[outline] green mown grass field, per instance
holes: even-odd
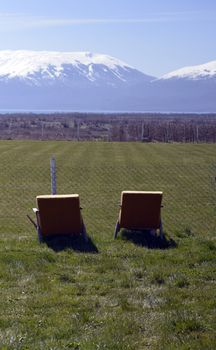
[[[0,141],[0,192],[0,350],[19,349],[70,349],[79,350],[112,349],[118,350],[133,349],[181,349],[216,349],[216,196],[216,144],[152,144],[136,143]],[[47,243],[40,244],[37,239],[36,231],[26,217],[35,205],[35,195],[50,193],[49,160],[54,154],[57,164],[57,193],[80,193],[82,213],[90,240],[86,245],[81,238],[61,240],[55,239]],[[154,238],[142,233],[121,232],[117,240],[112,239],[119,209],[120,194],[122,190],[162,190],[164,194],[162,214],[166,239]]]

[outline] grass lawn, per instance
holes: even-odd
[[[118,350],[133,349],[181,349],[216,349],[216,186],[215,180],[216,172],[216,144],[153,144],[131,143],[0,141],[0,296],[0,349],[44,349],[70,349],[79,350],[112,349]],[[35,195],[50,193],[49,159],[53,154],[57,159],[57,193],[80,193],[82,212],[90,240],[88,247],[80,240],[54,240],[48,244],[39,244],[33,226],[25,219],[35,204]],[[162,190],[164,194],[162,214],[166,236],[166,242],[122,231],[117,240],[112,240],[119,209],[120,194],[122,190]]]

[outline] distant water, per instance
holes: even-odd
[[[36,110],[16,109],[0,109],[0,114],[16,114],[20,113],[29,114],[39,114],[44,113],[42,114],[65,113],[86,113],[105,114],[114,114],[119,113],[117,114],[128,113],[134,113],[138,114],[143,113],[160,113],[160,112],[140,111],[128,111],[120,110],[116,111],[112,110],[54,110],[50,109],[42,110]]]
[[[59,114],[74,113],[101,114],[148,114],[158,114],[158,115],[162,114],[170,115],[168,114],[183,115],[193,115],[216,114],[207,111],[205,112],[187,112],[165,111],[150,111],[146,110],[144,111],[112,110],[54,110],[50,109],[42,110],[35,109],[37,110],[16,109],[0,109],[0,115],[3,114],[18,114],[20,113],[29,115],[34,114]]]

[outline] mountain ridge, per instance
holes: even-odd
[[[97,81],[97,68],[100,67],[101,72],[105,74],[109,71],[120,80],[125,81],[124,74],[131,71],[139,72],[146,80],[150,81],[153,77],[144,74],[128,64],[120,60],[108,55],[92,53],[90,52],[68,52],[46,51],[36,51],[18,50],[16,51],[10,50],[0,51],[0,79],[11,79],[15,78],[26,79],[34,84],[34,80],[40,77],[51,80],[60,79],[64,78],[69,73],[69,68],[77,71],[82,76],[86,78],[86,80],[93,81]]]
[[[110,110],[172,112],[216,112],[216,60],[203,65],[188,67],[169,73],[160,78],[153,77],[142,72],[122,61],[107,55],[84,52],[31,51],[21,50],[16,51],[6,50],[0,52],[0,109],[24,109],[33,110],[37,109],[76,110]]]
[[[164,75],[160,78],[157,80],[167,79],[171,79],[175,78],[182,79],[187,79],[198,80],[208,78],[216,78],[216,59],[215,61],[211,61],[204,64],[198,65],[188,66],[175,70]]]

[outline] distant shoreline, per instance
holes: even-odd
[[[0,109],[0,116],[17,115],[15,116],[22,115],[30,116],[41,115],[45,116],[54,115],[64,115],[66,116],[71,115],[74,117],[75,115],[84,116],[90,116],[94,115],[101,116],[101,115],[106,116],[114,116],[112,115],[121,116],[136,116],[140,117],[153,116],[168,116],[166,117],[172,116],[181,117],[179,116],[185,117],[189,116],[189,117],[197,115],[198,116],[209,116],[216,117],[216,112],[183,112],[169,111],[165,112],[153,111],[97,111],[91,110],[87,111],[83,110],[84,111],[68,110],[21,110],[17,109],[13,110],[5,109],[7,110]]]

